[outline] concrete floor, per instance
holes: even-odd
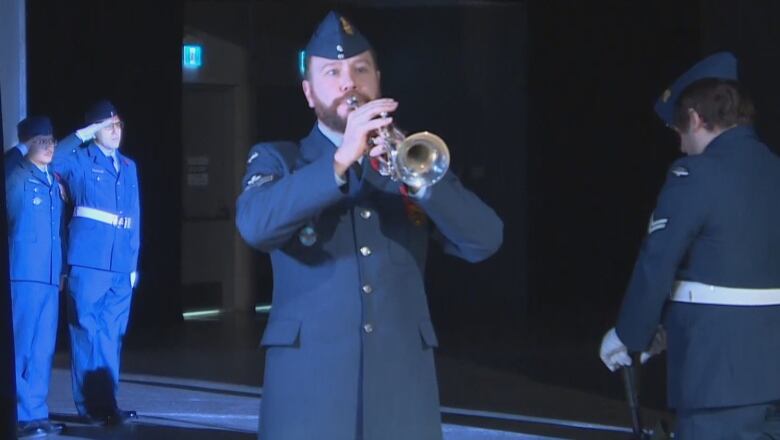
[[[255,439],[262,393],[263,352],[256,347],[264,325],[264,317],[225,318],[203,321],[187,321],[174,331],[131,339],[123,351],[123,369],[119,397],[120,408],[138,410],[139,420],[117,429],[78,425],[71,397],[67,339],[61,328],[50,393],[50,408],[53,418],[67,423],[67,431],[58,438],[69,439],[173,440],[186,439]],[[630,418],[621,394],[592,392],[589,386],[570,386],[499,366],[500,362],[478,362],[441,349],[436,358],[441,393],[444,439],[449,440],[505,439],[510,440],[539,439],[629,439]],[[670,414],[646,408],[643,414],[649,425],[658,420],[670,420]],[[618,376],[608,376],[607,380],[620,391]],[[589,347],[579,357],[594,357]]]
[[[167,440],[182,439],[255,439],[262,390],[256,387],[165,377],[129,374],[123,374],[119,400],[124,408],[138,408],[139,420],[122,427],[106,428],[80,425],[70,395],[70,372],[64,369],[54,369],[49,401],[52,419],[66,423],[66,431],[58,438],[69,439],[140,439],[144,440],[161,439]],[[442,428],[445,440],[467,440],[490,439],[511,440],[552,439],[556,437],[531,435],[474,427],[451,424],[444,424]]]

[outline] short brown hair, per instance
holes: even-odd
[[[678,129],[684,131],[688,129],[690,122],[689,110],[691,109],[697,112],[707,130],[712,130],[716,128],[726,128],[736,125],[751,125],[755,117],[755,109],[752,101],[737,81],[714,78],[705,78],[694,82],[685,88],[676,102],[674,116],[674,126]]]

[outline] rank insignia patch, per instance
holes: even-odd
[[[648,234],[651,234],[659,230],[666,229],[669,219],[665,218],[655,219],[653,214],[649,220],[648,229]]]
[[[273,175],[268,175],[254,174],[248,181],[245,188],[246,189],[259,187],[275,179]]]

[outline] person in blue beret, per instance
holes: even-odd
[[[17,135],[19,143],[4,153],[4,170],[6,176],[20,163],[27,154],[29,150],[29,145],[39,137],[47,138],[53,136],[53,129],[52,124],[49,118],[45,116],[31,116],[24,119],[17,124]]]
[[[780,438],[780,374],[780,206],[776,195],[780,184],[780,160],[758,137],[752,126],[755,112],[753,103],[738,80],[736,57],[724,51],[705,58],[677,79],[659,98],[654,109],[665,124],[679,135],[681,152],[686,155],[672,164],[656,205],[614,328],[603,337],[600,352],[601,359],[611,371],[632,364],[631,352],[640,353],[642,362],[667,348],[668,402],[677,414],[676,439],[743,439]]]
[[[18,125],[20,137],[24,142],[25,153],[6,174],[6,202],[8,225],[8,241],[15,354],[17,401],[17,438],[25,438],[61,433],[63,425],[50,422],[47,401],[57,331],[59,294],[63,273],[62,246],[60,233],[63,201],[59,185],[50,167],[56,142],[53,136],[51,122],[46,116],[27,118]]]
[[[69,225],[67,302],[72,364],[72,386],[75,405],[78,412],[89,423],[115,425],[137,417],[136,411],[120,409],[116,399],[119,382],[121,347],[128,323],[133,290],[137,282],[137,266],[140,244],[140,206],[137,170],[135,162],[120,152],[124,124],[113,104],[106,99],[92,105],[85,114],[86,126],[60,141],[52,165],[67,187],[73,205],[73,213]]]
[[[299,141],[260,143],[251,149],[237,204],[237,227],[245,242],[271,256],[274,275],[273,305],[261,344],[267,350],[259,431],[261,440],[337,439],[342,440],[430,440],[443,438],[433,351],[438,345],[428,308],[423,276],[429,238],[439,242],[445,252],[471,262],[483,261],[497,251],[503,239],[503,223],[494,211],[469,190],[449,171],[434,185],[410,186],[381,175],[368,153],[384,148],[369,141],[379,138],[378,129],[389,126],[399,102],[381,95],[378,60],[369,42],[348,18],[331,11],[316,29],[301,58],[302,90],[317,119],[309,135]]]

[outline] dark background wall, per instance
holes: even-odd
[[[760,113],[758,129],[768,142],[780,146],[780,132],[775,123],[780,113],[778,4],[770,0],[747,2],[727,0],[628,2],[622,1],[531,0],[496,2],[425,2],[357,1],[338,4],[373,41],[379,52],[385,93],[401,101],[397,121],[409,131],[424,129],[442,134],[453,150],[453,167],[466,184],[493,206],[506,223],[503,250],[483,264],[469,265],[433,252],[428,275],[430,302],[444,350],[462,359],[529,374],[541,380],[619,396],[619,383],[604,370],[595,356],[599,338],[612,324],[667,166],[678,155],[676,138],[651,113],[654,100],[678,74],[702,56],[721,49],[732,49],[742,61],[743,79],[756,98]],[[242,1],[101,2],[84,0],[54,3],[32,0],[28,1],[29,112],[51,114],[59,136],[79,127],[86,104],[99,97],[111,98],[127,121],[125,151],[138,162],[143,193],[143,230],[142,285],[136,297],[130,331],[138,344],[150,343],[143,331],[176,324],[179,308],[181,191],[181,148],[181,36],[184,23],[238,44],[251,51],[251,75],[257,79],[258,139],[302,137],[314,122],[295,75],[295,55],[330,5],[319,2]],[[649,402],[663,405],[662,365],[649,369]],[[268,295],[270,268],[260,255],[257,269],[265,278],[261,295]]]
[[[780,82],[776,79],[780,78],[780,3],[769,0],[756,0],[748,2],[742,2],[731,0],[702,0],[700,13],[701,19],[701,49],[704,53],[719,50],[731,50],[740,56],[740,76],[755,100],[758,111],[757,129],[764,140],[777,152],[780,147],[780,126],[776,121],[780,120]]]
[[[60,2],[29,0],[27,4],[28,98],[29,114],[49,114],[54,122],[56,136],[60,138],[83,126],[85,108],[98,99],[107,98],[115,104],[126,123],[122,151],[137,162],[141,189],[142,219],[142,237],[139,287],[134,297],[131,335],[169,325],[180,318],[178,291],[180,278],[179,229],[181,214],[181,158],[181,3],[176,1],[155,2],[141,1],[108,2],[83,0]]]
[[[668,164],[678,155],[676,139],[651,110],[656,99],[672,80],[699,57],[699,23],[690,19],[700,11],[697,2],[554,1],[529,3],[531,53],[529,59],[529,165],[531,283],[530,290],[532,316],[541,319],[535,324],[540,327],[554,315],[560,324],[548,328],[557,338],[589,341],[599,337],[613,322],[624,289]]]

